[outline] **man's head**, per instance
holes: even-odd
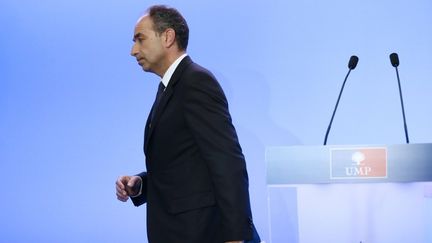
[[[161,34],[169,28],[174,30],[176,37],[176,42],[180,51],[186,51],[188,43],[189,33],[189,29],[186,21],[180,13],[176,9],[161,5],[156,5],[148,8],[148,14],[153,21],[153,28],[157,33]]]
[[[189,31],[186,21],[176,9],[160,5],[156,5],[149,8],[144,16],[139,19],[134,32],[134,44],[131,51],[131,55],[135,56],[137,60],[142,67],[146,71],[155,73],[162,77],[166,70],[177,57],[186,51],[188,43]]]

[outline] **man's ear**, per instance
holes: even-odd
[[[175,31],[171,28],[168,28],[165,32],[165,44],[167,48],[168,46],[168,48],[173,46],[176,42],[176,35]]]

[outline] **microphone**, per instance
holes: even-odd
[[[401,103],[402,112],[404,125],[404,129],[405,133],[406,143],[409,144],[409,139],[407,126],[406,121],[404,106],[400,81],[398,69],[399,63],[398,53],[391,53],[389,57],[390,57],[390,60],[393,67],[395,67],[397,78],[399,90],[399,94]]]
[[[349,69],[347,74],[346,75],[337,100],[332,116],[328,127],[325,136],[324,141],[324,145],[328,144],[327,143],[328,136],[330,131],[333,120],[339,103],[344,87],[348,77],[351,71],[355,69],[357,65],[359,59],[357,56],[353,55],[354,56],[351,56],[348,63],[348,67]]]
[[[359,59],[357,56],[353,55],[354,56],[351,56],[348,64],[348,68],[351,70],[355,69]]]
[[[399,65],[399,60],[398,55],[397,53],[393,53],[389,55],[390,59],[390,60],[393,67],[398,67]]]

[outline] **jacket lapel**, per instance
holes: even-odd
[[[150,120],[151,112],[147,120],[146,127],[145,126],[144,152],[146,152],[150,140],[154,130],[157,125],[160,118],[167,104],[169,103],[170,99],[174,92],[175,86],[180,79],[184,70],[192,63],[191,57],[186,56],[179,64],[173,74],[166,88],[158,106],[153,117],[153,119],[150,124]]]

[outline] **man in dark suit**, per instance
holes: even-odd
[[[248,189],[248,177],[244,158],[228,109],[226,97],[214,76],[204,68],[194,63],[186,53],[189,31],[186,21],[176,9],[163,6],[153,6],[139,20],[135,28],[133,45],[131,53],[146,72],[152,72],[162,78],[156,97],[145,128],[144,149],[147,171],[134,176],[120,176],[116,183],[117,198],[126,202],[130,196],[135,206],[147,203],[147,224],[148,238],[150,243],[241,242],[245,241],[260,242],[252,222]]]

